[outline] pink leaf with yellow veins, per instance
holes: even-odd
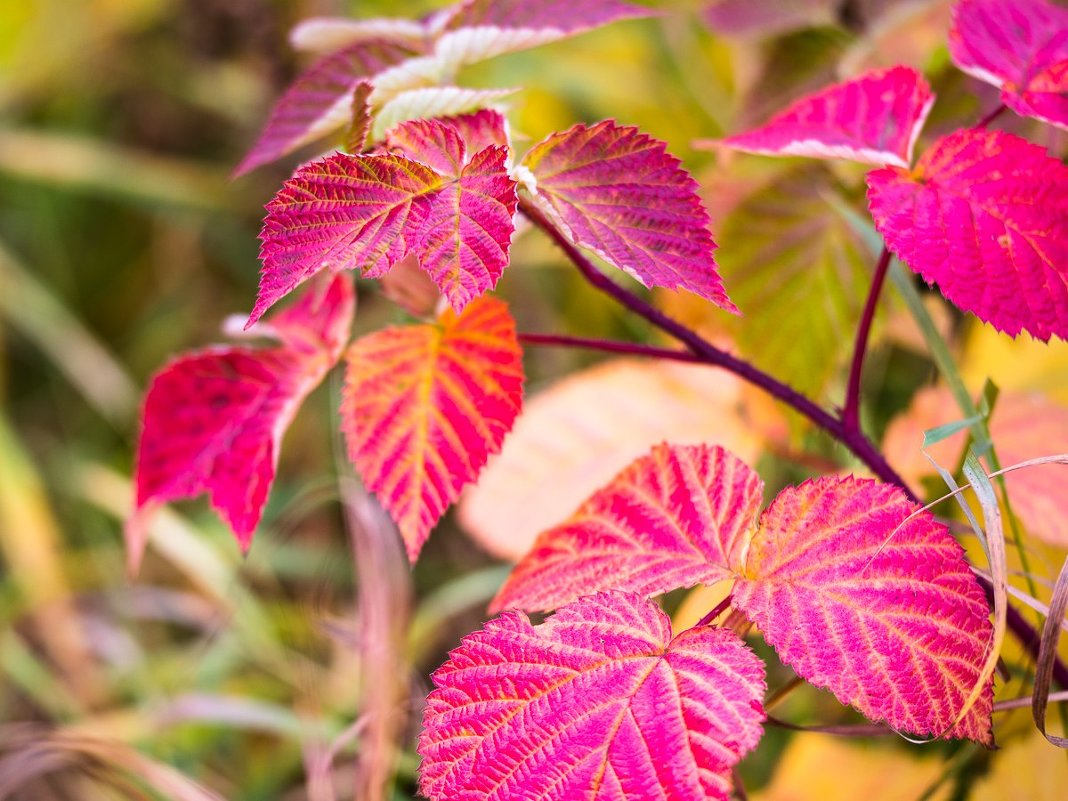
[[[973,129],[958,131],[937,141],[919,160],[912,172],[893,167],[868,173],[868,201],[874,222],[890,249],[929,283],[936,283],[951,302],[1013,337],[1023,330],[1039,339],[1068,338],[1068,169],[1038,146],[1008,133]]]
[[[507,149],[493,144],[470,155],[461,129],[443,120],[417,120],[399,125],[390,141],[412,147],[413,159],[394,154],[349,156],[340,153],[302,167],[267,206],[268,213],[260,237],[263,266],[259,295],[250,319],[250,324],[277,300],[320,270],[360,269],[367,277],[380,277],[405,256],[415,256],[457,311],[495,285],[507,263],[517,197],[515,183],[506,172]]]
[[[966,737],[991,746],[992,680],[959,724],[953,725],[976,683],[993,633],[986,599],[953,536],[926,511],[904,522],[918,508],[897,488],[853,477],[818,479],[783,491],[765,512],[740,565],[732,604],[748,615],[785,662],[810,683],[823,687],[873,720],[885,720],[895,729],[917,735]]]
[[[260,349],[219,346],[177,358],[152,378],[145,400],[135,479],[137,489],[135,512],[126,529],[131,568],[136,569],[144,547],[148,520],[155,505],[208,492],[212,504],[232,529],[243,551],[248,549],[273,480],[282,436],[305,397],[315,388],[338,359],[349,334],[355,303],[350,283],[341,277],[310,289],[294,305],[277,314],[259,330],[280,340],[278,346]]]
[[[1043,0],[961,0],[953,7],[953,23],[949,35],[949,50],[954,63],[964,72],[1001,89],[1002,102],[1019,114],[1037,118],[1062,128],[1068,128],[1068,9]]]
[[[234,177],[239,176],[341,128],[350,119],[354,94],[360,82],[413,55],[413,51],[406,46],[383,40],[371,40],[357,42],[321,58],[299,76],[278,100],[259,138],[234,172]]]
[[[669,618],[654,604],[630,593],[612,592],[584,597],[535,627],[523,613],[507,612],[466,638],[432,677],[437,688],[428,697],[420,743],[420,791],[433,801],[482,801],[511,798],[536,798],[545,801],[625,801],[629,799],[671,799],[675,801],[727,800],[732,789],[731,768],[759,741],[764,713],[761,701],[765,691],[764,666],[732,631],[709,627],[692,628],[672,638]]]
[[[590,127],[580,124],[566,132],[554,134],[527,153],[522,162],[538,180],[533,202],[578,245],[591,250],[607,262],[633,276],[644,285],[688,290],[730,311],[738,312],[725,291],[712,254],[716,246],[708,227],[709,217],[697,193],[697,183],[681,168],[679,160],[666,152],[666,145],[630,127],[622,127],[610,120]]]
[[[774,156],[802,156],[827,159],[843,158],[870,164],[906,167],[911,162],[913,146],[934,101],[934,97],[927,82],[912,68],[899,66],[884,70],[869,72],[801,99],[760,128],[723,139],[723,145],[743,151]]]
[[[729,577],[728,566],[738,561],[737,550],[745,543],[761,506],[763,483],[752,470],[724,448],[704,446],[671,446],[664,444],[633,463],[584,503],[569,520],[543,533],[510,576],[492,603],[493,611],[511,607],[534,611],[554,608],[595,590],[620,589],[648,596]]]
[[[494,298],[482,297],[471,303],[460,316],[448,310],[437,323],[384,329],[359,339],[348,349],[346,381],[341,413],[351,459],[369,489],[375,493],[397,524],[413,563],[430,531],[463,487],[475,479],[491,453],[496,452],[520,409],[523,377],[521,353],[508,307]]]

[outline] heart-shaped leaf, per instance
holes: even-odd
[[[582,598],[535,627],[523,613],[507,612],[466,638],[432,677],[437,688],[428,697],[420,743],[420,790],[433,801],[486,801],[490,799],[535,798],[545,801],[616,801],[657,798],[697,801],[729,798],[732,766],[759,741],[763,718],[764,666],[732,631],[708,627],[692,628],[672,638],[670,620],[656,605],[630,593],[604,593]]]
[[[413,55],[413,51],[407,46],[384,40],[373,39],[358,41],[321,58],[302,73],[278,100],[259,138],[233,173],[239,176],[343,127],[351,118],[354,93],[359,83]]]
[[[894,729],[919,735],[965,737],[991,745],[992,680],[962,720],[954,725],[978,679],[993,634],[986,598],[964,559],[963,551],[946,529],[926,511],[910,517],[918,508],[897,488],[864,479],[828,477],[783,490],[765,512],[747,548],[732,603],[751,618],[783,661],[809,682],[830,689],[840,701],[852,705],[872,720],[886,720]]]
[[[1019,114],[1036,118],[1063,128],[1068,128],[1068,9],[1043,0],[961,0],[953,7],[953,23],[949,35],[949,50],[955,64],[966,73],[1000,88],[1002,102]]]
[[[1068,339],[1068,169],[1038,146],[1005,132],[970,129],[958,131],[937,141],[919,160],[912,172],[894,167],[873,171],[867,176],[869,206],[876,225],[890,249],[929,283],[937,283],[945,296],[958,306],[1013,337],[1023,330],[1044,341],[1052,335]]]
[[[349,280],[339,277],[312,289],[262,327],[263,332],[281,340],[278,346],[259,350],[246,347],[221,346],[178,357],[153,377],[145,399],[136,470],[136,509],[126,528],[131,565],[136,568],[144,547],[148,518],[157,504],[209,492],[212,504],[233,530],[243,551],[248,549],[273,480],[282,436],[305,397],[315,388],[338,359],[348,337],[354,309],[354,296]]]
[[[521,357],[514,323],[504,303],[485,296],[471,303],[460,316],[448,310],[437,323],[388,328],[358,339],[347,351],[347,374],[341,413],[351,459],[370,490],[374,492],[398,525],[410,558],[414,562],[431,529],[466,484],[474,480],[490,454],[496,452],[520,409],[523,377]]]
[[[713,256],[715,245],[708,227],[709,217],[697,193],[697,183],[681,168],[679,160],[666,152],[666,145],[630,127],[622,127],[610,120],[590,127],[580,124],[566,132],[555,134],[529,151],[523,161],[538,180],[534,201],[577,245],[588,248],[612,265],[627,272],[646,286],[687,289],[730,311],[738,312],[725,293]]]
[[[720,447],[659,445],[649,454],[638,459],[583,504],[568,521],[543,533],[506,581],[493,602],[491,610],[513,607],[531,611],[556,608],[590,591],[618,589],[648,596],[729,577],[729,566],[740,562],[736,552],[756,520],[762,501],[763,482],[747,465]]]
[[[929,85],[918,72],[909,67],[899,66],[888,69],[869,72],[801,99],[759,128],[724,139],[723,144],[738,150],[774,156],[803,156],[828,159],[843,158],[871,164],[907,167],[911,160],[913,146],[934,101]]]
[[[461,129],[447,121],[418,120],[399,125],[390,140],[417,144],[412,158],[396,155],[334,155],[300,168],[271,201],[260,237],[263,266],[259,294],[250,319],[251,324],[276,301],[319,270],[359,269],[368,277],[379,277],[408,254],[416,257],[457,311],[494,285],[507,263],[517,197],[516,185],[506,172],[507,148],[494,144],[470,154]]]

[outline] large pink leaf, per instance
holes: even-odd
[[[437,688],[428,697],[420,743],[420,791],[433,801],[479,801],[526,798],[544,801],[624,801],[628,799],[727,800],[732,789],[731,767],[759,741],[763,718],[764,666],[731,631],[709,627],[690,628],[673,638],[668,617],[652,603],[630,593],[605,593],[582,598],[535,627],[523,613],[507,612],[467,637],[432,677]]]
[[[697,194],[697,183],[681,168],[679,160],[667,153],[665,144],[639,132],[636,128],[619,126],[608,120],[591,127],[580,124],[566,132],[555,134],[533,148],[523,159],[538,181],[534,201],[577,244],[588,249],[649,287],[683,288],[708,299],[728,310],[737,311],[727,296],[713,258],[715,245],[708,227],[709,217]]]
[[[766,511],[748,547],[732,603],[750,617],[783,660],[805,679],[829,690],[873,720],[885,719],[894,729],[919,735],[967,737],[991,745],[992,680],[961,722],[954,724],[979,676],[992,636],[988,604],[958,545],[946,528],[925,511],[904,522],[918,508],[897,488],[851,477],[818,479],[783,491]]]
[[[492,604],[494,610],[512,607],[532,611],[554,608],[595,590],[618,589],[649,595],[702,583],[710,583],[729,576],[729,565],[739,563],[738,551],[755,522],[762,500],[763,483],[751,469],[726,450],[718,447],[661,445],[633,463],[584,503],[569,520],[543,533],[509,577]]]
[[[347,339],[354,309],[354,296],[349,281],[339,276],[327,284],[313,287],[294,304],[263,326],[263,332],[281,340],[279,346],[261,349],[220,346],[179,357],[160,371],[152,380],[145,400],[136,471],[136,510],[126,529],[131,564],[136,566],[144,547],[147,521],[157,504],[208,492],[213,505],[232,528],[243,551],[248,549],[273,480],[281,439],[301,403],[336,362]]]
[[[400,62],[413,55],[413,51],[403,45],[387,41],[371,39],[357,42],[323,57],[302,73],[278,100],[258,140],[235,170],[234,175],[239,176],[341,128],[351,118],[353,96],[358,84],[389,66]]]
[[[934,101],[934,97],[927,82],[912,68],[900,66],[884,70],[869,72],[801,99],[760,128],[723,139],[723,144],[736,149],[754,153],[779,156],[803,156],[828,159],[843,158],[871,164],[907,167],[912,157],[913,146]]]
[[[399,125],[394,139],[420,143],[415,159],[396,155],[334,155],[300,168],[271,201],[260,238],[263,267],[259,294],[249,322],[254,322],[268,307],[312,275],[322,270],[360,269],[367,277],[380,277],[407,254],[416,257],[457,311],[494,285],[507,263],[517,197],[515,184],[506,170],[507,148],[494,144],[470,154],[460,129],[444,120],[417,120]]]
[[[376,494],[398,525],[411,561],[415,560],[431,529],[466,484],[475,479],[490,454],[496,452],[520,409],[523,377],[521,356],[514,323],[505,305],[490,296],[472,302],[460,316],[447,310],[438,323],[388,328],[361,338],[350,346],[342,415],[350,456],[368,488]]]
[[[868,203],[876,225],[891,250],[930,283],[937,283],[948,300],[1013,337],[1023,330],[1044,341],[1052,335],[1068,338],[1068,169],[1038,146],[1008,133],[973,129],[958,131],[939,140],[922,155],[912,172],[894,167],[868,173]]]
[[[1068,9],[1042,0],[961,0],[953,8],[953,23],[949,36],[949,47],[952,58],[959,68],[971,75],[1000,88],[1002,101],[1019,114],[1034,117],[1068,129]]]

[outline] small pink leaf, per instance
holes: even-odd
[[[708,227],[708,215],[698,196],[696,182],[681,168],[679,160],[667,153],[665,144],[639,132],[636,128],[619,126],[608,120],[591,127],[580,124],[563,133],[555,134],[533,148],[523,159],[538,181],[534,202],[579,245],[589,249],[614,266],[627,272],[646,286],[686,289],[728,310],[738,312],[725,293],[713,256],[715,245]]]
[[[343,127],[351,117],[354,91],[361,80],[373,77],[376,73],[413,55],[413,51],[402,45],[382,40],[357,41],[337,52],[324,56],[302,73],[278,100],[259,138],[232,174],[237,177]]]
[[[334,155],[299,169],[266,208],[268,212],[260,237],[263,266],[259,293],[249,324],[259,318],[267,308],[312,275],[322,270],[360,269],[367,277],[380,277],[406,255],[414,255],[457,311],[495,285],[507,263],[517,197],[515,183],[506,172],[507,149],[492,145],[469,155],[461,130],[447,121],[417,120],[397,126],[391,141],[411,144],[416,159],[393,155]]]
[[[761,518],[761,526],[752,539],[733,592],[734,605],[750,617],[786,664],[809,682],[830,689],[840,701],[853,705],[871,720],[884,719],[897,730],[922,735],[964,737],[991,745],[992,680],[959,724],[952,726],[978,678],[992,635],[988,603],[953,536],[926,511],[904,522],[917,508],[897,488],[851,477],[819,479],[782,491]]]
[[[590,591],[620,589],[647,596],[701,583],[711,583],[729,576],[728,566],[740,561],[736,553],[755,524],[762,500],[763,482],[750,468],[723,448],[703,446],[671,446],[664,444],[633,463],[584,503],[568,521],[543,533],[500,590],[491,607],[494,611],[509,607],[533,611],[555,608]]]
[[[1034,117],[1068,130],[1068,9],[1042,0],[961,0],[953,7],[953,23],[949,36],[949,49],[954,62],[961,70],[1002,90],[1001,99],[1010,108],[1022,115]]]
[[[448,21],[447,30],[457,30],[463,28],[492,27],[507,30],[523,29],[553,31],[557,38],[576,34],[623,19],[645,17],[651,14],[650,9],[617,0],[584,0],[580,4],[568,0],[468,0],[459,5],[457,11]]]
[[[438,323],[384,329],[355,341],[348,351],[346,381],[341,413],[351,459],[370,490],[374,492],[398,525],[410,559],[414,562],[431,529],[466,484],[475,479],[490,454],[496,452],[520,409],[523,377],[521,353],[511,315],[503,302],[484,296],[471,303],[460,316],[447,310]]]
[[[432,677],[437,688],[428,697],[420,743],[420,791],[433,801],[480,801],[526,798],[548,801],[654,799],[726,801],[731,793],[731,767],[760,740],[763,718],[764,666],[730,630],[701,626],[672,637],[669,619],[658,607],[636,595],[616,592],[585,597],[534,627],[523,613],[507,612],[467,637]]]
[[[276,315],[261,331],[279,338],[279,346],[262,349],[220,346],[179,357],[152,378],[145,400],[136,471],[136,508],[126,528],[131,565],[135,570],[144,547],[148,517],[156,504],[209,492],[211,503],[232,528],[243,551],[248,549],[274,477],[281,439],[301,403],[336,362],[348,336],[355,303],[350,282],[340,277],[325,285],[310,288],[296,303]]]
[[[944,295],[956,305],[1013,337],[1022,330],[1045,341],[1052,335],[1068,339],[1068,169],[1041,148],[1009,133],[973,129],[958,131],[939,140],[923,154],[911,172],[894,167],[868,173],[868,201],[876,226],[890,249],[929,283],[938,283]]]
[[[934,101],[929,85],[918,72],[909,67],[899,66],[884,70],[869,72],[801,99],[758,129],[726,138],[722,143],[737,150],[775,156],[803,156],[828,159],[843,158],[871,164],[907,167],[912,157],[913,146]]]

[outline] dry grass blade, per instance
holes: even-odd
[[[1052,735],[1046,731],[1046,713],[1049,702],[1053,663],[1056,657],[1062,622],[1068,609],[1068,557],[1066,557],[1054,588],[1047,617],[1043,628],[1035,674],[1032,702],[1032,715],[1037,727],[1051,744],[1061,748],[1068,748],[1068,737]]]

